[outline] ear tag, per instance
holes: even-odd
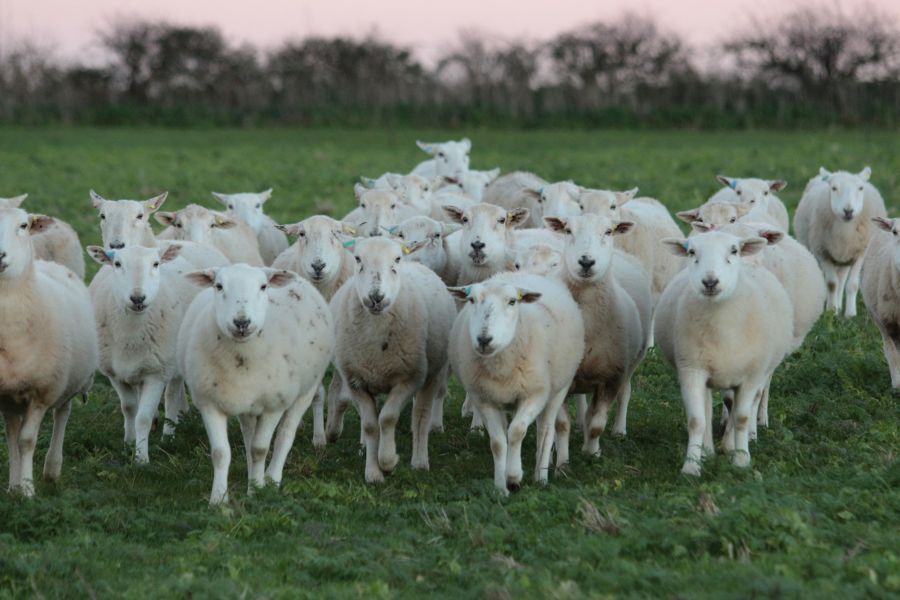
[[[405,245],[402,246],[402,251],[404,255],[407,255],[411,253],[411,251],[409,247]]]
[[[539,194],[543,194],[544,188],[545,187],[541,187],[537,190]]]
[[[687,251],[689,250],[689,243],[686,239],[682,244],[684,250]]]
[[[521,301],[523,297],[523,294],[520,292],[518,292],[517,297],[518,301]]]
[[[827,183],[829,176],[827,175],[822,175],[821,178],[822,181],[826,181]]]
[[[346,224],[342,224],[342,228],[343,232],[348,234],[351,235],[355,235],[358,233],[357,232],[356,228]]]
[[[735,188],[736,190],[737,180],[735,179],[733,179],[729,181],[729,187],[734,190]]]
[[[506,215],[507,221],[511,221],[513,218],[513,217],[512,213],[508,212]]]
[[[342,246],[345,248],[350,248],[354,246],[356,242],[355,238],[354,240],[350,240],[342,242]]]
[[[388,232],[388,233],[393,234],[397,231],[398,227],[397,225],[385,228]]]
[[[469,297],[471,293],[472,289],[472,286],[468,286],[464,288],[464,291],[466,295],[466,297]]]
[[[224,221],[220,216],[216,216],[215,219],[215,224],[217,225],[221,225],[225,222]]]
[[[108,259],[113,260],[115,257],[115,252],[111,250],[110,251],[106,251],[105,254],[106,255]]]

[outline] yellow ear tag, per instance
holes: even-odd
[[[507,220],[507,221],[511,221],[513,217],[512,213],[510,213],[508,212],[506,216]]]
[[[221,225],[225,222],[224,221],[220,216],[216,216],[215,220],[215,224],[217,225]]]
[[[410,254],[411,252],[410,248],[404,245],[402,248],[403,254],[406,255]]]
[[[518,292],[518,300],[521,301],[523,297],[523,294],[520,292]]]
[[[349,225],[343,223],[342,228],[344,233],[355,236],[357,234],[357,230],[353,227]]]

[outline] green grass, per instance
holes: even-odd
[[[602,438],[602,458],[582,457],[575,432],[570,471],[541,489],[527,480],[521,492],[502,499],[492,490],[492,462],[486,438],[469,432],[459,415],[462,393],[456,384],[446,408],[447,432],[431,437],[431,472],[410,472],[408,417],[397,435],[402,463],[381,487],[365,485],[354,412],[340,441],[319,454],[311,447],[308,420],[290,456],[282,488],[246,496],[246,471],[236,426],[232,430],[231,504],[218,510],[206,507],[212,476],[205,431],[195,412],[180,426],[175,440],[161,443],[155,431],[149,467],[135,467],[122,441],[122,421],[113,392],[100,377],[88,404],[76,403],[66,439],[62,482],[38,485],[38,498],[28,500],[0,494],[0,596],[418,597],[425,594],[456,598],[656,596],[689,598],[802,597],[895,597],[900,591],[900,415],[875,329],[863,312],[851,321],[823,317],[803,348],[780,367],[773,384],[770,428],[761,431],[750,470],[736,470],[721,454],[707,463],[699,481],[679,475],[687,434],[674,371],[653,350],[636,374],[627,439]],[[326,207],[339,214],[353,205],[351,186],[358,176],[408,168],[423,157],[412,141],[456,135],[448,132],[232,131],[1,129],[0,138],[0,196],[29,192],[28,208],[69,219],[87,244],[99,242],[98,220],[87,195],[90,187],[109,198],[144,198],[169,189],[168,208],[194,202],[213,205],[209,191],[276,190],[268,210],[278,221],[293,222]],[[806,181],[822,165],[857,170],[867,163],[893,213],[900,188],[900,149],[895,132],[741,133],[517,132],[473,131],[473,167],[531,168],[550,179],[571,178],[586,185],[627,188],[636,185],[676,211],[695,206],[716,189],[714,174],[780,176],[791,183],[781,197],[793,208]],[[531,436],[522,451],[527,471],[533,463],[534,445]],[[47,418],[38,448],[41,461],[50,436]],[[6,446],[0,443],[0,473],[6,478]]]

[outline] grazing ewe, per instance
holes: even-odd
[[[471,142],[467,137],[461,140],[438,143],[428,143],[417,141],[416,143],[420,149],[433,156],[433,158],[419,163],[411,173],[430,179],[441,176],[457,177],[469,171],[469,153],[471,149]]]
[[[359,184],[355,184],[354,190],[359,206],[344,217],[342,221],[358,229],[360,235],[371,237],[391,234],[401,222],[418,214],[414,208],[400,201],[396,192],[391,190],[375,189],[370,190]]]
[[[900,242],[900,220],[877,217],[873,219],[879,230],[872,237],[865,254],[862,271],[862,293],[864,302],[882,337],[884,354],[889,366],[892,389],[900,389]]]
[[[482,416],[489,435],[494,462],[494,484],[502,494],[519,489],[522,479],[521,445],[528,428],[538,418],[535,481],[546,484],[553,438],[553,426],[583,355],[585,333],[580,311],[563,284],[553,279],[524,273],[500,273],[482,283],[462,288],[452,288],[451,293],[466,303],[453,325],[450,341],[451,363],[469,397]],[[507,410],[515,412],[507,429]]]
[[[371,483],[383,481],[385,473],[393,471],[398,461],[395,442],[395,428],[401,412],[408,401],[413,398],[413,440],[412,467],[428,470],[428,439],[435,396],[445,387],[448,374],[447,343],[456,310],[453,300],[437,275],[422,265],[401,259],[409,249],[387,238],[370,238],[357,241],[354,248],[358,271],[335,295],[330,304],[336,325],[336,366],[358,409],[365,438],[366,454],[365,479]],[[379,416],[376,398],[380,394],[388,394]],[[335,423],[342,417],[335,415]]]
[[[735,390],[735,400],[723,441],[725,451],[734,451],[733,463],[744,468],[750,465],[749,438],[752,415],[758,411],[757,403],[773,372],[791,348],[793,340],[793,308],[789,297],[777,279],[768,270],[742,261],[740,257],[756,254],[765,248],[767,241],[761,238],[741,239],[727,233],[712,232],[686,239],[668,239],[662,241],[676,255],[690,258],[687,266],[666,288],[656,309],[656,343],[668,361],[676,367],[686,410],[689,439],[682,474],[700,475],[702,456],[714,453],[712,437],[712,389]]]
[[[761,207],[768,216],[765,220],[774,224],[785,232],[789,232],[789,218],[787,210],[782,202],[775,194],[786,187],[787,183],[782,180],[766,180],[755,178],[734,178],[718,175],[717,179],[725,186],[708,199],[708,203],[725,202],[744,204],[748,205],[753,209]],[[762,220],[761,214],[753,220]]]
[[[215,192],[211,193],[226,207],[226,214],[242,219],[255,232],[260,255],[266,265],[271,265],[277,256],[288,247],[288,241],[283,232],[278,229],[274,221],[263,212],[263,206],[271,196],[272,188],[259,193],[244,193],[226,194]]]
[[[0,207],[0,312],[3,316],[3,327],[0,335],[0,407],[5,423],[9,460],[9,488],[26,496],[34,495],[33,460],[40,426],[46,412],[52,409],[54,417],[53,432],[43,471],[44,479],[56,481],[61,473],[64,433],[71,409],[71,399],[78,395],[85,397],[91,386],[98,363],[96,328],[86,287],[72,271],[56,263],[35,260],[31,237],[49,223],[50,219],[40,215],[30,216],[20,208]]]
[[[56,218],[49,218],[49,220],[42,220],[42,230],[33,234],[32,242],[36,259],[59,263],[71,270],[83,281],[85,274],[85,263],[80,241],[77,234],[69,224]],[[0,198],[0,207],[19,208],[29,194],[23,194],[12,198]]]
[[[854,317],[857,313],[856,302],[864,253],[875,229],[872,218],[886,216],[884,202],[878,190],[868,182],[872,170],[867,167],[857,174],[840,171],[832,173],[822,168],[819,175],[808,183],[795,214],[794,225],[797,239],[811,251],[818,261],[823,272],[828,292],[826,307],[840,313],[845,296],[844,317]]]
[[[264,262],[260,252],[256,234],[250,226],[241,219],[223,214],[195,204],[192,204],[176,212],[155,212],[157,222],[169,228],[161,234],[161,238],[182,241],[190,241],[216,249],[224,255],[232,263],[242,263],[252,266],[263,266]]]
[[[333,333],[331,316],[326,303],[313,286],[289,271],[258,268],[240,264],[189,273],[186,278],[205,289],[198,294],[189,308],[178,337],[178,362],[195,404],[202,416],[209,438],[214,475],[210,504],[227,502],[227,478],[231,455],[227,431],[227,417],[236,415],[240,421],[248,464],[248,489],[265,484],[265,476],[280,484],[285,459],[294,441],[297,426],[319,388],[333,351]],[[264,468],[273,435],[281,421],[269,468]]]

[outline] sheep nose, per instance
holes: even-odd
[[[481,334],[476,338],[479,346],[482,349],[486,349],[490,344],[493,338],[490,336],[485,334]]]
[[[853,217],[854,212],[852,208],[844,208],[843,211],[845,218],[849,218],[848,219]]]
[[[479,240],[478,240],[471,242],[471,246],[475,251],[479,251],[483,249],[485,247],[485,243]]]
[[[130,300],[134,306],[143,306],[147,296],[143,295],[134,294],[130,296]]]
[[[377,229],[374,229],[370,231],[370,237],[378,237],[382,236],[382,235],[381,231]]]
[[[375,304],[380,304],[384,299],[384,294],[379,291],[372,291],[369,295],[370,300]]]
[[[586,255],[583,255],[579,258],[578,263],[582,268],[582,269],[587,270],[591,268],[597,262]]]
[[[719,279],[713,276],[706,276],[702,281],[703,286],[710,291],[715,289],[719,283]]]
[[[317,260],[311,264],[311,266],[314,271],[317,275],[321,273],[324,269],[326,267],[325,263],[320,260]]]
[[[4,259],[7,255],[8,254],[4,251],[0,251],[0,260]]]
[[[245,317],[234,318],[233,322],[234,326],[240,331],[244,331],[248,328],[250,324],[250,320]]]
[[[124,248],[125,246],[124,242],[119,241],[115,241],[110,243],[110,248],[116,250]]]

